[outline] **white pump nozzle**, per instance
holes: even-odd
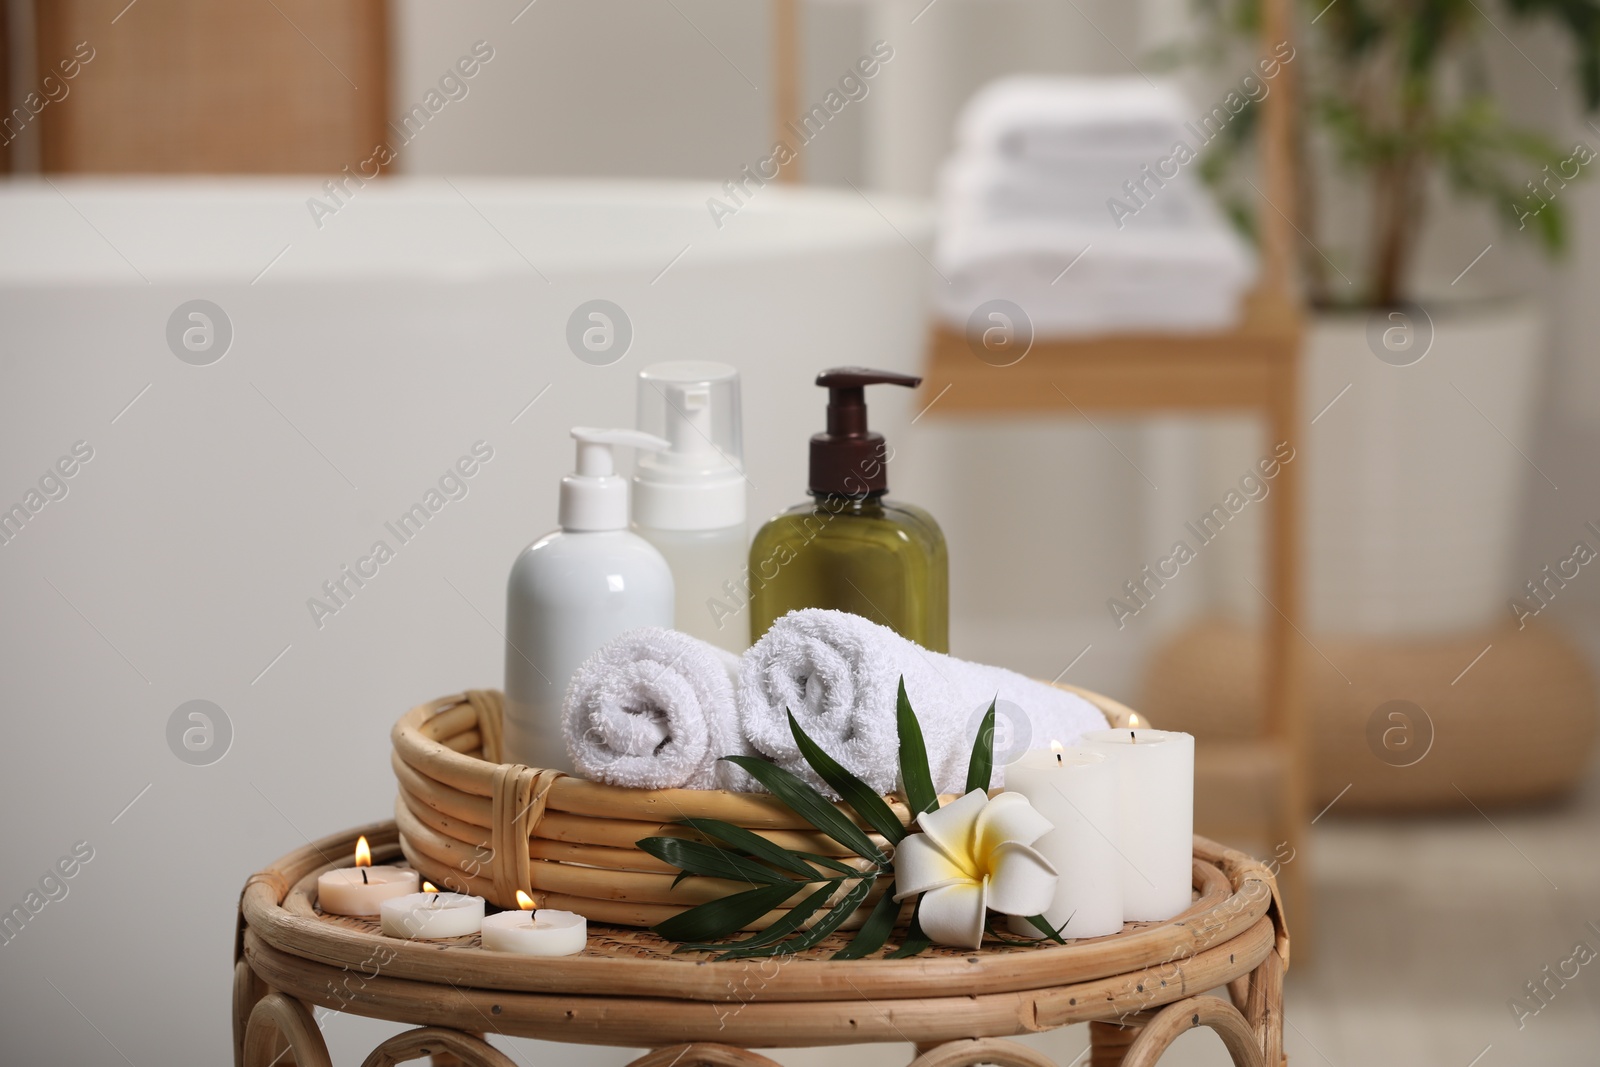
[[[627,479],[616,474],[613,446],[623,446],[655,451],[670,448],[670,443],[662,438],[635,430],[574,427],[570,433],[577,442],[577,463],[575,472],[562,479],[559,515],[560,526],[565,530],[590,532],[627,529],[629,517]]]
[[[717,451],[712,439],[712,408],[710,387],[700,383],[667,383],[665,396],[672,413],[668,419],[668,434],[671,448],[660,458],[664,465],[696,468],[703,468],[716,462]]]
[[[745,523],[745,480],[743,476],[738,372],[733,366],[709,361],[681,361],[655,364],[641,371],[639,385],[639,428],[665,436],[671,443],[667,450],[640,457],[634,479],[633,518],[640,528],[685,531],[723,529]]]

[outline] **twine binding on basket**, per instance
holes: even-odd
[[[529,841],[543,818],[551,784],[563,774],[554,770],[538,770],[517,764],[498,764],[493,771],[491,828],[492,876],[498,899],[514,899],[518,890],[532,894]]]
[[[529,839],[536,833],[543,816],[550,787],[562,771],[537,769],[503,762],[503,715],[501,694],[485,690],[469,690],[464,694],[466,702],[475,710],[483,760],[494,765],[491,790],[490,871],[496,899],[514,900],[518,891],[532,895]]]
[[[476,711],[478,731],[481,739],[481,756],[486,762],[497,764],[503,763],[503,714],[500,694],[484,690],[470,690],[465,693],[465,699]]]

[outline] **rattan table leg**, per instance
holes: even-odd
[[[1269,954],[1255,970],[1240,981],[1244,983],[1243,1003],[1238,1006],[1245,1020],[1254,1032],[1268,1067],[1280,1067],[1285,1062],[1283,1050],[1283,985],[1285,968],[1282,957],[1275,951]]]
[[[409,1030],[385,1040],[363,1061],[362,1067],[391,1067],[424,1056],[431,1056],[435,1067],[445,1063],[470,1067],[515,1067],[513,1061],[485,1041],[481,1036],[447,1028],[427,1026]]]
[[[243,1067],[268,1067],[285,1062],[282,1057],[282,1043],[286,1043],[293,1054],[295,1067],[332,1067],[331,1060],[317,1024],[310,1011],[297,999],[276,992],[268,994],[257,1003],[251,1012],[245,1030],[242,1053]]]
[[[1128,1049],[1140,1032],[1140,1027],[1126,1026],[1111,1022],[1093,1021],[1089,1023],[1090,1041],[1090,1055],[1086,1067],[1121,1067]]]
[[[957,1040],[935,1045],[917,1045],[918,1055],[909,1067],[976,1067],[981,1064],[996,1067],[1056,1067],[1050,1058],[1028,1047],[1013,1041],[997,1038]]]
[[[256,1005],[269,991],[265,983],[249,968],[248,964],[241,959],[236,963],[232,999],[232,1014],[234,1061],[235,1067],[244,1067],[244,1046],[246,1029],[251,1015]]]
[[[1192,1029],[1205,1026],[1216,1032],[1230,1053],[1235,1067],[1266,1067],[1262,1049],[1251,1026],[1233,1005],[1215,996],[1198,996],[1176,1002],[1157,1012],[1128,1048],[1121,1067],[1154,1067],[1173,1040]]]

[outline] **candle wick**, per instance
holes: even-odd
[[[1058,766],[1063,765],[1062,754],[1060,753],[1056,753],[1056,757],[1058,762]]]
[[[1137,739],[1135,730],[1130,729],[1130,743],[1136,743]]]
[[[366,868],[363,867],[359,869],[361,873],[363,881],[363,884],[369,884],[368,879]]]

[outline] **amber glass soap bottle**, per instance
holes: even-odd
[[[882,435],[869,431],[864,386],[881,383],[915,387],[920,377],[851,367],[828,370],[817,377],[816,384],[829,390],[826,432],[812,436],[810,446],[810,501],[784,511],[764,524],[752,543],[749,564],[752,640],[758,640],[777,619],[791,610],[826,607],[853,613],[887,626],[931,651],[948,652],[948,557],[943,532],[927,510],[886,498],[889,450]]]

